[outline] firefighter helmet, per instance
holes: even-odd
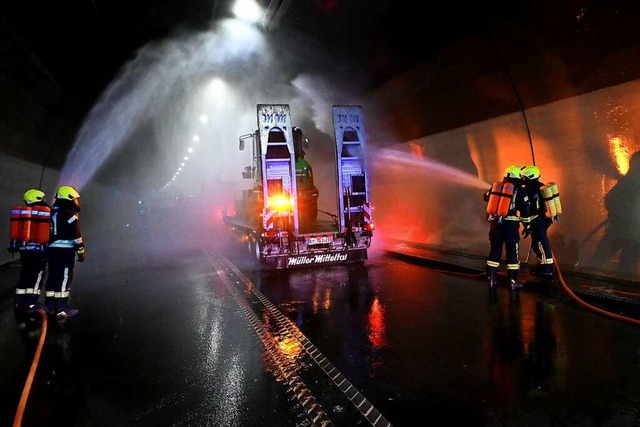
[[[521,170],[519,166],[515,165],[510,165],[505,169],[504,173],[504,177],[509,178],[520,178],[521,174]]]
[[[80,195],[75,188],[74,188],[70,186],[60,186],[57,191],[56,198],[61,199],[71,200],[72,201],[80,197]]]
[[[534,165],[527,165],[522,168],[521,175],[526,178],[530,180],[534,180],[539,178],[540,177],[540,173],[539,168]]]
[[[23,198],[26,204],[32,204],[43,201],[45,194],[45,193],[40,190],[36,189],[29,189],[24,193]]]

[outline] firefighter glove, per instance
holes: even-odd
[[[80,262],[84,262],[86,258],[85,252],[80,252],[82,253],[77,253],[77,261]]]
[[[525,238],[526,238],[531,234],[531,230],[530,226],[525,226],[522,232],[522,237]]]

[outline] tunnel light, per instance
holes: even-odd
[[[201,138],[197,135],[194,135],[192,138],[192,139],[194,142],[198,142],[200,139]]]
[[[207,123],[209,119],[207,115],[206,114],[202,114],[199,119],[203,123]]]
[[[192,153],[194,151],[193,148],[190,147],[186,150],[190,153]]]
[[[183,159],[183,160],[188,161],[189,159],[188,155],[187,157],[186,155]]]
[[[259,5],[253,0],[237,0],[233,7],[233,13],[238,19],[252,23],[256,23],[260,21],[263,16],[263,12]]]

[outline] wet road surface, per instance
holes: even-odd
[[[480,276],[461,270],[444,271],[374,250],[364,266],[343,266],[267,273],[256,270],[244,254],[210,244],[206,239],[188,244],[145,240],[126,249],[116,246],[118,238],[95,245],[85,264],[77,264],[71,302],[82,312],[64,326],[50,323],[22,420],[22,426],[274,426],[352,425],[515,426],[640,426],[640,327],[612,319],[579,307],[554,286],[530,288],[514,293],[502,286],[490,291]],[[0,297],[0,376],[3,401],[0,425],[12,425],[43,328],[22,334],[16,329],[11,308],[12,295],[5,291]],[[3,269],[4,276],[18,273],[16,267]]]

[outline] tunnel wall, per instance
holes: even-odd
[[[480,196],[509,164],[530,164],[534,158],[541,170],[543,182],[555,181],[559,185],[563,211],[561,219],[550,228],[549,234],[556,259],[563,269],[627,280],[638,281],[640,197],[640,171],[632,156],[640,150],[640,126],[636,119],[640,106],[640,81],[633,81],[527,109],[525,113],[531,134],[531,142],[521,112],[515,112],[436,134],[400,142],[391,137],[385,144],[374,144],[387,134],[377,122],[376,107],[370,104],[365,108],[367,126],[371,134],[372,197],[376,224],[376,241],[399,240],[422,243],[481,256],[489,252],[488,225],[485,221],[485,205]],[[87,190],[82,190],[83,220],[91,234],[107,232],[113,224],[121,227],[132,207],[131,197],[92,183]],[[0,207],[6,214],[7,226],[0,228],[0,237],[8,244],[8,220],[10,207],[18,202],[27,187],[38,185],[42,171],[41,166],[0,154]],[[57,184],[58,171],[46,169],[42,188],[51,193]],[[521,240],[521,261],[529,258],[529,240]],[[0,254],[0,263],[12,260],[11,254],[3,250]],[[108,215],[104,215],[105,206],[110,206]]]
[[[100,240],[105,236],[122,236],[122,245],[128,245],[135,244],[127,236],[127,224],[136,218],[137,200],[135,196],[122,191],[92,182],[84,188],[79,189],[81,206],[80,221],[84,240],[87,247],[87,257],[91,260],[91,253]],[[13,205],[23,205],[22,195],[28,188],[41,188],[46,194],[46,202],[53,205],[56,187],[64,183],[58,184],[59,171],[48,168],[43,171],[42,166],[0,154],[0,212],[4,212],[6,220],[4,227],[0,227],[0,238],[4,245],[0,251],[0,265],[19,258],[18,254],[12,255],[6,249],[9,245],[9,226],[10,210]],[[38,185],[42,174],[42,186]]]
[[[638,281],[635,166],[629,166],[631,157],[638,149],[638,82],[640,78],[640,34],[637,30],[640,7],[634,2],[592,2],[585,12],[583,2],[544,2],[541,9],[524,1],[515,17],[493,23],[480,33],[461,40],[366,94],[363,103],[373,171],[371,178],[377,243],[387,238],[425,243],[483,256],[488,250],[488,225],[484,220],[484,204],[479,197],[510,163],[535,163],[541,168],[543,181],[558,181],[565,213],[549,230],[555,255],[564,268]],[[0,209],[4,209],[8,224],[9,207],[18,202],[25,189],[38,184],[43,163],[48,165],[42,187],[51,191],[88,107],[77,102],[16,43],[3,39],[8,66],[0,70],[0,137]],[[134,200],[120,192],[91,183],[82,190],[83,224],[96,223],[96,236],[126,222]],[[522,241],[521,259],[527,259],[528,240]],[[8,244],[8,225],[0,228],[0,235]],[[0,250],[0,263],[11,259],[10,253]],[[528,130],[519,106],[524,109]],[[91,241],[93,228],[86,227]],[[421,50],[422,40],[414,49]]]
[[[481,256],[489,254],[488,224],[485,220],[485,204],[480,197],[510,164],[522,165],[534,163],[541,169],[541,182],[558,182],[564,214],[548,229],[554,255],[562,269],[638,282],[638,264],[640,260],[640,154],[631,157],[640,150],[640,123],[635,119],[640,109],[640,80],[622,84],[524,110],[532,137],[530,142],[522,113],[516,112],[451,130],[396,144],[392,153],[387,149],[372,153],[372,199],[377,202],[375,212],[377,236],[382,240],[388,239],[421,243]],[[530,243],[529,239],[520,242],[520,259],[535,264],[535,254],[528,255]]]

